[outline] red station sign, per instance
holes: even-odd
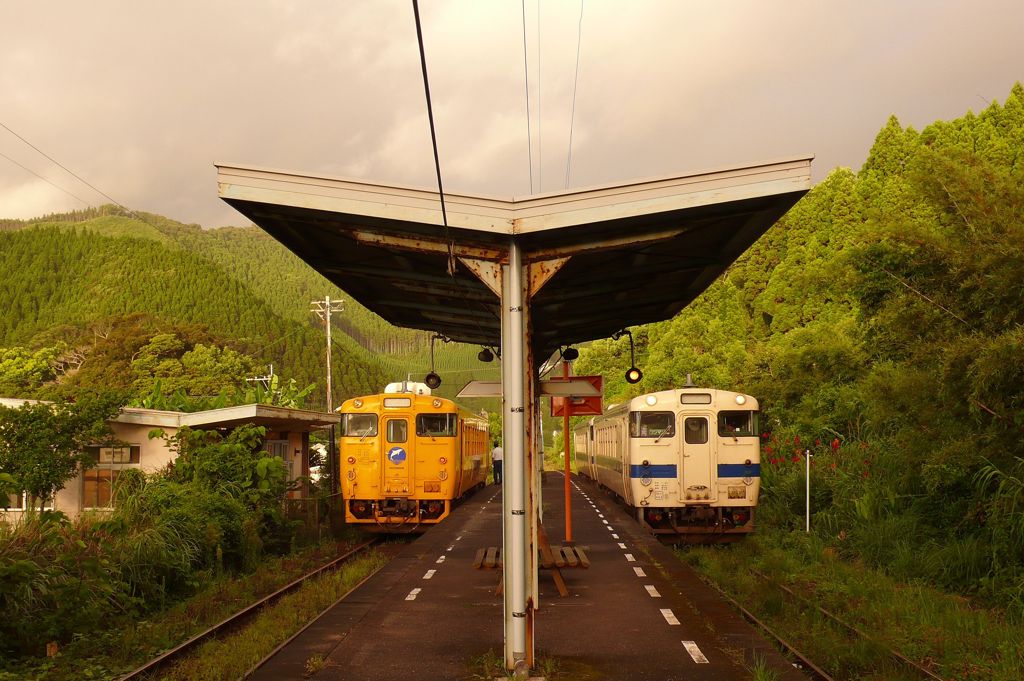
[[[602,397],[603,391],[603,376],[572,376],[568,378],[548,377],[548,381],[552,382],[585,380],[590,382],[602,395],[587,397],[551,397],[551,416],[556,417],[564,415],[566,400],[569,404],[569,416],[601,415],[603,411]]]

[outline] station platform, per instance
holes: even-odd
[[[754,662],[775,671],[775,679],[797,681],[806,679],[667,547],[645,532],[622,507],[584,478],[573,478],[573,538],[589,558],[590,567],[560,570],[570,595],[561,598],[550,574],[540,571],[540,606],[536,618],[537,669],[546,670],[550,679],[637,681],[728,680],[751,679]],[[501,572],[473,568],[478,549],[501,545],[502,533],[500,487],[488,486],[460,505],[445,521],[408,545],[380,572],[310,626],[250,677],[262,681],[305,678],[353,681],[464,681],[486,679],[485,669],[499,665],[503,657],[503,599],[496,592]],[[553,549],[563,542],[563,474],[548,472],[543,487],[544,524]],[[325,663],[311,676],[306,661],[319,656]]]

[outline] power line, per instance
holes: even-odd
[[[566,173],[565,176],[565,188],[568,189],[569,185],[571,169],[572,145],[576,96],[578,81],[580,61],[580,53],[584,0],[580,1],[580,14],[578,26],[578,37],[577,48],[576,67],[573,90],[568,149]]]
[[[0,126],[50,161],[103,197],[124,210],[137,219],[143,222],[147,222],[132,211],[87,181],[47,154],[16,132],[0,121]]]
[[[532,194],[534,189],[533,174],[532,149],[532,138],[530,116],[530,102],[528,60],[526,28],[526,21],[525,0],[522,0],[521,4],[522,8],[522,21],[524,68],[524,78],[526,97],[526,115],[528,146],[529,174],[530,184],[530,193]]]
[[[429,86],[428,73],[418,4],[418,0],[412,0],[417,34],[428,116],[441,207],[443,224],[448,245],[448,269],[449,275],[454,276],[455,264],[452,241],[450,237],[445,204],[434,120]]]
[[[543,194],[543,172],[542,135],[541,82],[541,2],[538,0],[537,7],[537,86],[538,90],[537,99],[538,125],[538,192]]]
[[[0,151],[0,157],[2,157],[26,171],[75,199],[87,206],[91,206],[91,203],[87,201],[58,185],[52,181],[10,157]]]

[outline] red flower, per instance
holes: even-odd
[[[798,455],[794,455],[792,459],[793,462],[799,462],[800,460],[800,456],[797,454]]]
[[[837,438],[832,441],[831,446],[832,450],[837,452],[839,450],[840,446],[840,440]]]
[[[819,446],[821,445],[821,441],[820,439],[816,439],[815,442],[815,446]]]
[[[798,435],[794,437],[794,444],[800,445],[800,439]]]

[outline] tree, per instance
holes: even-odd
[[[88,460],[86,446],[111,443],[114,438],[107,421],[118,413],[122,402],[120,395],[83,396],[77,403],[56,404],[42,403],[26,404],[19,408],[0,407],[0,473],[10,476],[14,490],[25,492],[44,509],[46,502],[74,476]]]

